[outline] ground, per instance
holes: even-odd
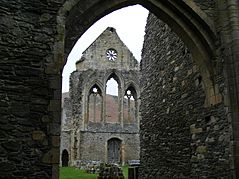
[[[60,179],[97,179],[97,174],[89,174],[82,170],[77,169],[73,167],[61,167],[60,170]],[[128,179],[128,168],[129,167],[125,166],[124,165],[123,170],[125,178],[126,179]]]

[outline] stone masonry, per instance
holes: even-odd
[[[118,139],[121,141],[120,154],[120,163],[123,164],[130,160],[134,160],[139,159],[139,100],[140,95],[139,90],[139,64],[128,49],[120,39],[117,34],[114,28],[109,27],[84,51],[81,58],[76,64],[77,70],[72,73],[70,79],[70,88],[69,97],[65,97],[63,105],[62,131],[61,140],[61,152],[65,149],[69,152],[70,158],[69,165],[75,165],[77,161],[95,161],[108,162],[109,148],[107,142],[111,139]],[[118,82],[118,97],[110,96],[106,94],[106,87],[107,81],[112,77]],[[124,104],[128,102],[124,97],[129,89],[135,100],[129,103],[134,103],[134,112],[130,114],[130,120],[127,113],[129,107]],[[109,49],[117,51],[113,60],[107,55]],[[94,97],[94,87],[97,91],[95,98],[98,100],[91,101]],[[96,117],[92,114],[95,113]]]
[[[142,143],[141,158],[142,166],[146,166],[140,175],[144,177],[178,176],[191,178],[195,176],[214,178],[239,178],[239,64],[239,8],[239,0],[233,0],[90,0],[43,0],[39,1],[27,0],[0,0],[0,7],[0,165],[0,178],[9,179],[29,179],[44,178],[59,179],[59,173],[61,114],[61,91],[62,71],[68,55],[74,45],[85,31],[100,18],[119,8],[140,4],[153,13],[170,27],[186,45],[190,53],[179,53],[184,60],[189,57],[193,59],[178,69],[179,63],[176,58],[174,63],[170,64],[165,59],[155,60],[160,58],[159,52],[166,54],[172,61],[171,55],[181,48],[178,43],[166,44],[160,49],[159,45],[168,41],[159,37],[165,35],[170,28],[165,28],[165,32],[161,33],[154,28],[146,34],[146,39],[150,39],[144,46],[144,57],[149,53],[154,57],[142,61],[142,69],[147,71],[145,78],[148,82],[142,90],[150,93],[141,95],[147,102],[141,100],[142,105],[151,112],[147,114],[143,111],[141,142]],[[159,84],[163,75],[158,73],[167,69],[164,90]],[[148,148],[144,145],[151,139],[161,146],[160,150],[150,141]],[[192,70],[195,62],[197,68],[189,75],[183,72]],[[160,169],[156,164],[161,154],[165,154],[168,157],[161,157],[159,163]],[[160,135],[155,135],[156,125],[161,131]],[[161,100],[165,99],[165,107],[154,98]],[[185,81],[185,88],[180,87],[179,83]],[[170,82],[174,76],[178,79],[175,83]],[[170,53],[165,51],[166,47],[172,49]],[[155,38],[160,40],[154,41],[153,35],[158,34]],[[183,119],[178,120],[178,115],[182,115]],[[168,97],[159,94],[159,90]],[[157,120],[155,116],[159,115],[161,119]],[[173,91],[175,86],[178,96]],[[167,136],[170,143],[165,142]],[[177,109],[179,114],[174,117]],[[82,88],[79,82],[77,87]],[[173,106],[168,105],[174,101]],[[72,108],[75,113],[77,108]],[[163,91],[167,88],[171,91]],[[175,102],[179,103],[177,108]],[[173,38],[169,42],[174,42]],[[187,116],[187,111],[191,113]],[[196,85],[201,81],[200,85]]]
[[[231,152],[229,147],[230,139],[229,126],[224,105],[221,101],[217,104],[212,106],[207,106],[205,102],[206,97],[205,92],[205,85],[198,66],[193,60],[189,51],[183,43],[172,31],[168,26],[152,14],[150,14],[147,22],[145,39],[142,56],[141,67],[141,72],[142,76],[141,85],[143,89],[141,93],[141,100],[144,101],[141,105],[142,118],[141,125],[141,164],[140,174],[141,178],[153,179],[158,178],[230,178],[230,158]],[[218,75],[215,82],[220,86],[219,91],[223,93],[224,80],[221,71],[218,71]]]

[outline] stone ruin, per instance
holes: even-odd
[[[140,118],[139,107],[140,102],[139,73],[139,64],[130,51],[120,39],[114,28],[108,27],[83,53],[81,59],[76,64],[76,70],[70,76],[70,92],[63,94],[62,117],[61,146],[61,151],[67,150],[69,154],[69,165],[74,165],[82,163],[81,161],[98,161],[108,163],[126,164],[128,160],[139,160],[139,122]],[[110,78],[115,80],[118,85],[118,96],[113,96],[106,93],[107,83]]]

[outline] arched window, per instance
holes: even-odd
[[[108,79],[106,85],[106,112],[105,121],[110,123],[114,123],[119,122],[119,101],[118,97],[119,85],[118,81],[119,81],[116,75],[114,74],[112,74]]]
[[[90,90],[88,98],[88,121],[91,122],[97,123],[102,121],[102,104],[103,102],[102,97],[102,93],[100,89],[97,85],[94,85]]]
[[[136,91],[133,87],[129,87],[125,92],[124,97],[124,123],[131,123],[135,121],[136,117],[136,111],[137,111],[136,107],[136,103],[137,95]]]

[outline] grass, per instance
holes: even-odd
[[[60,179],[97,179],[98,174],[89,174],[84,171],[85,170],[80,170],[76,168],[72,167],[60,167]],[[121,167],[123,168],[123,172],[125,177],[125,179],[128,179],[128,167],[126,166]]]
[[[87,171],[76,169],[78,168],[70,167],[61,167],[60,170],[60,179],[97,179],[97,174],[89,174],[85,172]]]

